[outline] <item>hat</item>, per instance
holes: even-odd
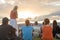
[[[10,20],[6,17],[5,17],[1,20],[4,22],[6,22]]]

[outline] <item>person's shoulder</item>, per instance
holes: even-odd
[[[13,26],[9,25],[8,26],[9,28],[14,29],[15,29]]]
[[[0,25],[0,27],[5,27],[7,25],[2,25],[4,24]]]
[[[50,24],[49,27],[52,27]]]
[[[11,13],[17,12],[13,10],[12,9]]]
[[[34,30],[33,26],[30,26],[31,30]]]
[[[11,27],[13,26],[9,25],[7,25]]]
[[[13,12],[13,10],[10,11]]]
[[[10,28],[12,28],[14,27],[10,25],[6,25]]]
[[[44,25],[44,27],[51,27],[51,25]]]

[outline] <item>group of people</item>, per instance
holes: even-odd
[[[59,32],[60,28],[58,25],[56,20],[53,21],[53,26],[50,25],[50,20],[47,18],[45,18],[43,24],[44,25],[40,28],[41,32],[40,34],[41,36],[41,40],[54,40],[54,38],[60,39],[59,35],[60,37],[60,30]],[[30,24],[29,20],[26,20],[25,22],[26,26],[22,26],[21,31],[22,35],[21,33],[23,40],[32,40],[34,33],[34,29],[32,25]],[[36,27],[38,27],[37,24],[39,23],[35,22]]]
[[[0,40],[20,40],[18,37],[18,27],[17,23],[16,18],[18,18],[17,9],[19,7],[15,6],[11,12],[10,15],[10,20],[8,19],[9,18],[5,17],[2,19],[2,24],[0,26]],[[58,38],[59,38],[58,35],[60,33],[60,29],[58,25],[56,20],[53,21],[53,26],[50,25],[50,20],[47,18],[45,18],[43,22],[43,26],[39,29],[41,29],[41,40],[55,40],[53,39],[57,37]],[[25,26],[22,26],[21,31],[20,29],[21,33],[21,36],[22,40],[32,40],[33,38],[34,33],[34,29],[29,20],[27,19],[25,22]],[[35,26],[36,25],[39,23],[35,22]],[[8,24],[9,22],[10,21],[10,23],[10,25]]]

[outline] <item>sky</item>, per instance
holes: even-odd
[[[0,0],[0,17],[6,17],[4,16],[9,17],[10,13],[10,12],[16,4],[17,6],[18,4],[18,10],[19,18],[21,18],[22,17],[23,19],[23,15],[26,19],[28,17],[32,17],[32,15],[33,17],[37,16],[47,15],[55,12],[60,10],[60,0]],[[31,13],[27,15],[29,16],[26,16],[28,12],[29,13]],[[22,13],[22,14],[21,15],[21,13]],[[34,16],[33,15],[36,15]],[[31,16],[30,16],[30,15],[31,15]]]

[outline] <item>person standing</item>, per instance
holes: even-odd
[[[30,24],[29,20],[26,20],[25,22],[26,26],[23,26],[21,29],[22,35],[22,39],[25,40],[32,40],[33,33],[34,29],[33,28]]]
[[[10,25],[12,26],[17,30],[16,34],[18,37],[18,29],[17,20],[15,20],[19,17],[18,16],[17,12],[18,6],[14,6],[14,7],[10,14]]]
[[[44,20],[44,24],[42,28],[42,38],[40,39],[45,40],[53,40],[53,32],[52,34],[53,29],[49,23],[50,23],[49,19],[47,18]]]

